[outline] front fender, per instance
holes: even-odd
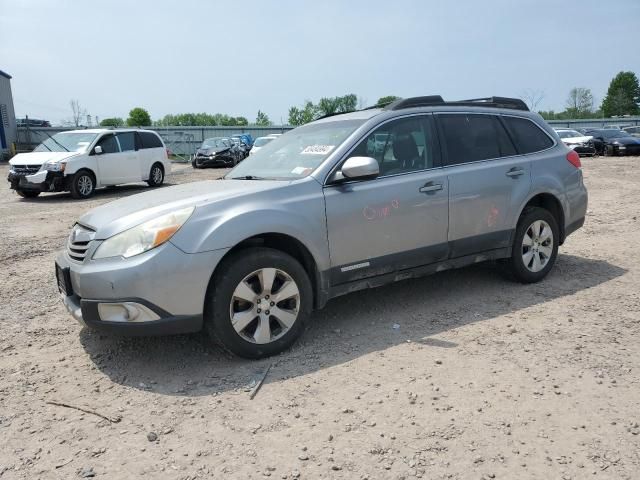
[[[301,242],[309,250],[319,270],[326,270],[330,267],[324,201],[320,185],[311,180],[276,191],[261,192],[246,199],[235,199],[198,208],[190,220],[178,232],[171,240],[177,247],[188,253],[197,253],[225,248],[231,248],[243,241],[254,236],[267,233],[275,233],[287,235]]]

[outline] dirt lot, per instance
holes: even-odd
[[[100,192],[90,201],[72,201],[67,194],[45,195],[34,200],[21,200],[0,181],[0,265],[2,282],[0,318],[0,478],[158,478],[181,479],[210,478],[364,478],[640,479],[640,220],[640,158],[601,158],[583,161],[591,198],[586,226],[568,239],[549,278],[539,284],[527,286],[506,282],[493,265],[478,266],[341,297],[314,315],[309,329],[293,349],[273,359],[255,362],[232,358],[209,346],[204,335],[132,339],[110,337],[80,328],[61,305],[54,279],[53,261],[76,217],[90,208],[146,189],[141,185]],[[189,167],[171,179],[175,184],[220,176],[223,170],[192,171]],[[260,392],[251,401],[247,392],[272,362],[272,367]],[[109,419],[48,403],[59,402],[100,413]],[[9,169],[0,165],[3,179]]]

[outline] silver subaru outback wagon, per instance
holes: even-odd
[[[73,227],[65,248],[56,259],[56,277],[63,301],[74,318],[91,328],[131,335],[166,334],[206,330],[211,337],[234,354],[254,359],[274,354],[288,348],[302,332],[310,310],[323,307],[329,299],[356,290],[488,260],[499,260],[515,280],[527,283],[542,280],[553,266],[560,244],[584,223],[587,201],[579,157],[559,140],[555,132],[520,100],[499,97],[449,102],[437,96],[402,99],[386,106],[322,118],[284,134],[235,167],[221,180],[183,184],[124,198],[87,212]]]

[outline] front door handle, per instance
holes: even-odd
[[[422,193],[428,193],[437,191],[443,189],[443,184],[441,183],[428,182],[418,190]]]
[[[518,168],[514,168],[506,172],[506,175],[513,178],[523,175],[525,173],[524,169]]]

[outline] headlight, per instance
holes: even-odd
[[[60,172],[64,172],[66,167],[66,162],[62,161],[63,162],[54,162],[50,161],[43,164],[40,171],[47,170],[45,171]]]
[[[120,256],[127,258],[134,256],[152,249],[161,245],[169,240],[182,226],[186,222],[193,212],[196,207],[190,207],[166,214],[113,236],[108,239],[101,244],[93,256],[94,259],[100,259]]]

